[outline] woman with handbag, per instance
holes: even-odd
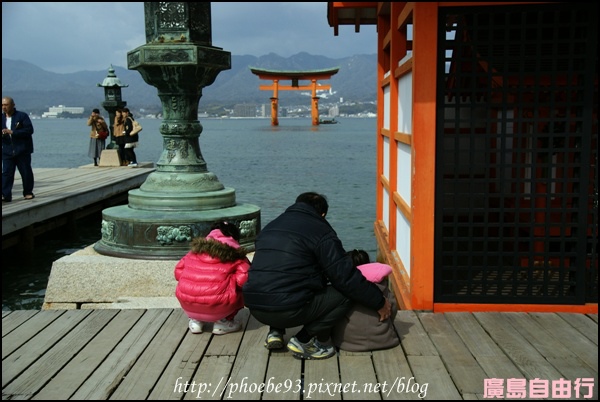
[[[131,113],[128,108],[123,108],[123,115],[125,118],[124,126],[125,142],[124,150],[125,152],[125,159],[129,161],[128,167],[138,167],[136,155],[134,149],[138,145],[139,135],[136,133],[132,133],[134,125],[134,119]]]
[[[88,150],[88,156],[94,160],[94,166],[98,166],[98,162],[100,158],[102,150],[105,150],[105,141],[108,135],[108,126],[104,119],[100,114],[99,109],[95,108],[89,118],[86,125],[91,126],[89,147]]]
[[[125,139],[124,126],[125,118],[123,110],[120,108],[115,111],[115,116],[113,130],[113,135],[116,143],[118,147],[118,154],[121,166],[127,166],[129,162],[126,158],[125,147]]]

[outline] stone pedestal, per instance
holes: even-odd
[[[101,154],[99,166],[104,167],[116,167],[121,166],[121,162],[118,153],[118,149],[104,149]]]

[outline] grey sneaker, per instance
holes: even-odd
[[[284,341],[283,336],[279,331],[275,330],[271,330],[267,335],[264,345],[267,349],[271,350],[276,349],[280,349],[284,347]]]
[[[336,352],[334,346],[324,346],[314,336],[308,343],[301,343],[295,336],[290,339],[287,345],[288,350],[292,352],[294,356],[303,359],[326,359],[334,356]]]

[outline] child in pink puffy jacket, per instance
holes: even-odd
[[[212,333],[218,335],[234,332],[241,329],[241,323],[237,322],[234,318],[238,311],[245,306],[241,288],[247,279],[250,264],[245,251],[239,246],[240,232],[234,224],[226,222],[216,222],[206,237],[198,237],[192,240],[191,249],[176,265],[174,272],[175,278],[178,282],[176,288],[176,296],[182,308],[189,317],[189,328],[192,333],[202,333],[203,323],[208,322],[214,323]]]

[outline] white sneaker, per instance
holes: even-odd
[[[220,335],[238,331],[241,329],[241,325],[238,321],[232,320],[223,319],[214,323],[212,334]]]
[[[202,322],[196,320],[190,319],[189,322],[189,328],[192,333],[197,334],[202,333]]]
[[[128,166],[131,167],[136,167],[139,165],[136,163],[129,163]]]

